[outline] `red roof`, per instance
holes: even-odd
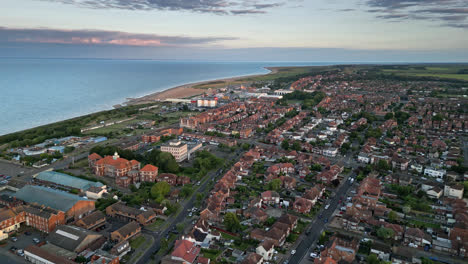
[[[113,156],[107,156],[101,159],[96,162],[97,165],[110,165],[118,169],[123,169],[138,164],[139,162],[135,160],[132,160],[131,162],[126,159],[120,158],[115,158],[115,160]]]
[[[97,160],[102,159],[102,157],[96,153],[93,153],[89,155],[88,158],[88,159],[93,160]]]
[[[143,167],[140,171],[149,172],[157,171],[158,169],[158,167],[148,164],[147,165]]]
[[[200,248],[198,247],[193,243],[187,240],[177,240],[175,243],[175,248],[172,254],[173,257],[177,257],[183,259],[189,263],[193,263],[195,259],[198,255],[200,251]]]

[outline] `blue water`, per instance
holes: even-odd
[[[286,66],[327,65],[332,63],[256,62],[198,62],[176,61],[124,60],[55,59],[0,59],[0,135],[17,131],[107,109],[111,109],[113,105],[120,104],[130,97],[134,98],[188,83],[236,76],[267,73],[266,66]]]

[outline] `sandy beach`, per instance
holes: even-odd
[[[249,77],[253,77],[276,73],[277,71],[275,67],[266,67],[264,68],[270,70],[270,72],[265,74],[261,74],[241,76],[229,78],[218,79],[192,83],[182,85],[162,91],[153,93],[142,97],[136,98],[128,98],[125,104],[130,105],[152,103],[156,101],[162,101],[170,98],[175,99],[187,98],[203,94],[209,92],[209,89],[205,89],[195,88],[196,86],[205,85],[210,83],[217,82],[215,83],[223,82],[227,84],[231,82],[237,81],[241,79]]]

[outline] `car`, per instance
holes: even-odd
[[[324,223],[327,223],[328,222],[328,218],[325,218],[324,221]]]
[[[32,238],[33,242],[37,244],[41,242],[40,241],[38,238],[33,238],[33,240]]]
[[[310,253],[310,258],[316,258],[319,256],[315,253],[314,252]]]
[[[324,216],[321,214],[317,217],[320,219]]]
[[[16,237],[12,237],[11,240],[11,241],[16,242],[18,239]]]
[[[191,212],[187,215],[190,217],[192,217],[192,212]]]
[[[11,246],[13,247],[10,247],[10,251],[12,252],[16,252],[17,248],[15,246]]]
[[[24,233],[26,236],[30,236],[31,234],[31,232],[27,231]]]
[[[291,255],[294,255],[296,252],[296,250],[292,250],[291,253]]]
[[[367,242],[371,242],[372,240],[368,238],[363,238],[362,237],[361,242],[366,243]]]
[[[331,206],[328,204],[324,206],[326,207],[324,209],[326,210]]]

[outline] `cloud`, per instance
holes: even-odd
[[[425,20],[440,23],[438,24],[445,27],[466,28],[463,23],[459,24],[450,23],[446,23],[446,21],[461,21],[468,20],[468,1],[464,0],[366,0],[365,4],[368,9],[367,12],[371,13],[375,13],[377,18],[395,21],[403,21],[408,19],[417,20]]]
[[[275,0],[40,0],[45,1],[73,5],[85,8],[98,9],[113,9],[136,10],[144,10],[148,11],[153,10],[175,10],[190,11],[204,13],[210,13],[222,15],[257,14],[267,12],[255,12],[259,9],[268,9],[278,7],[284,5],[284,2],[278,2]],[[295,2],[298,0],[290,0],[290,2]]]
[[[0,43],[43,43],[66,44],[101,45],[143,46],[176,46],[205,45],[227,40],[233,40],[237,38],[225,37],[199,37],[177,36],[165,36],[154,34],[141,34],[116,31],[94,30],[67,30],[43,28],[12,28],[0,27]]]

